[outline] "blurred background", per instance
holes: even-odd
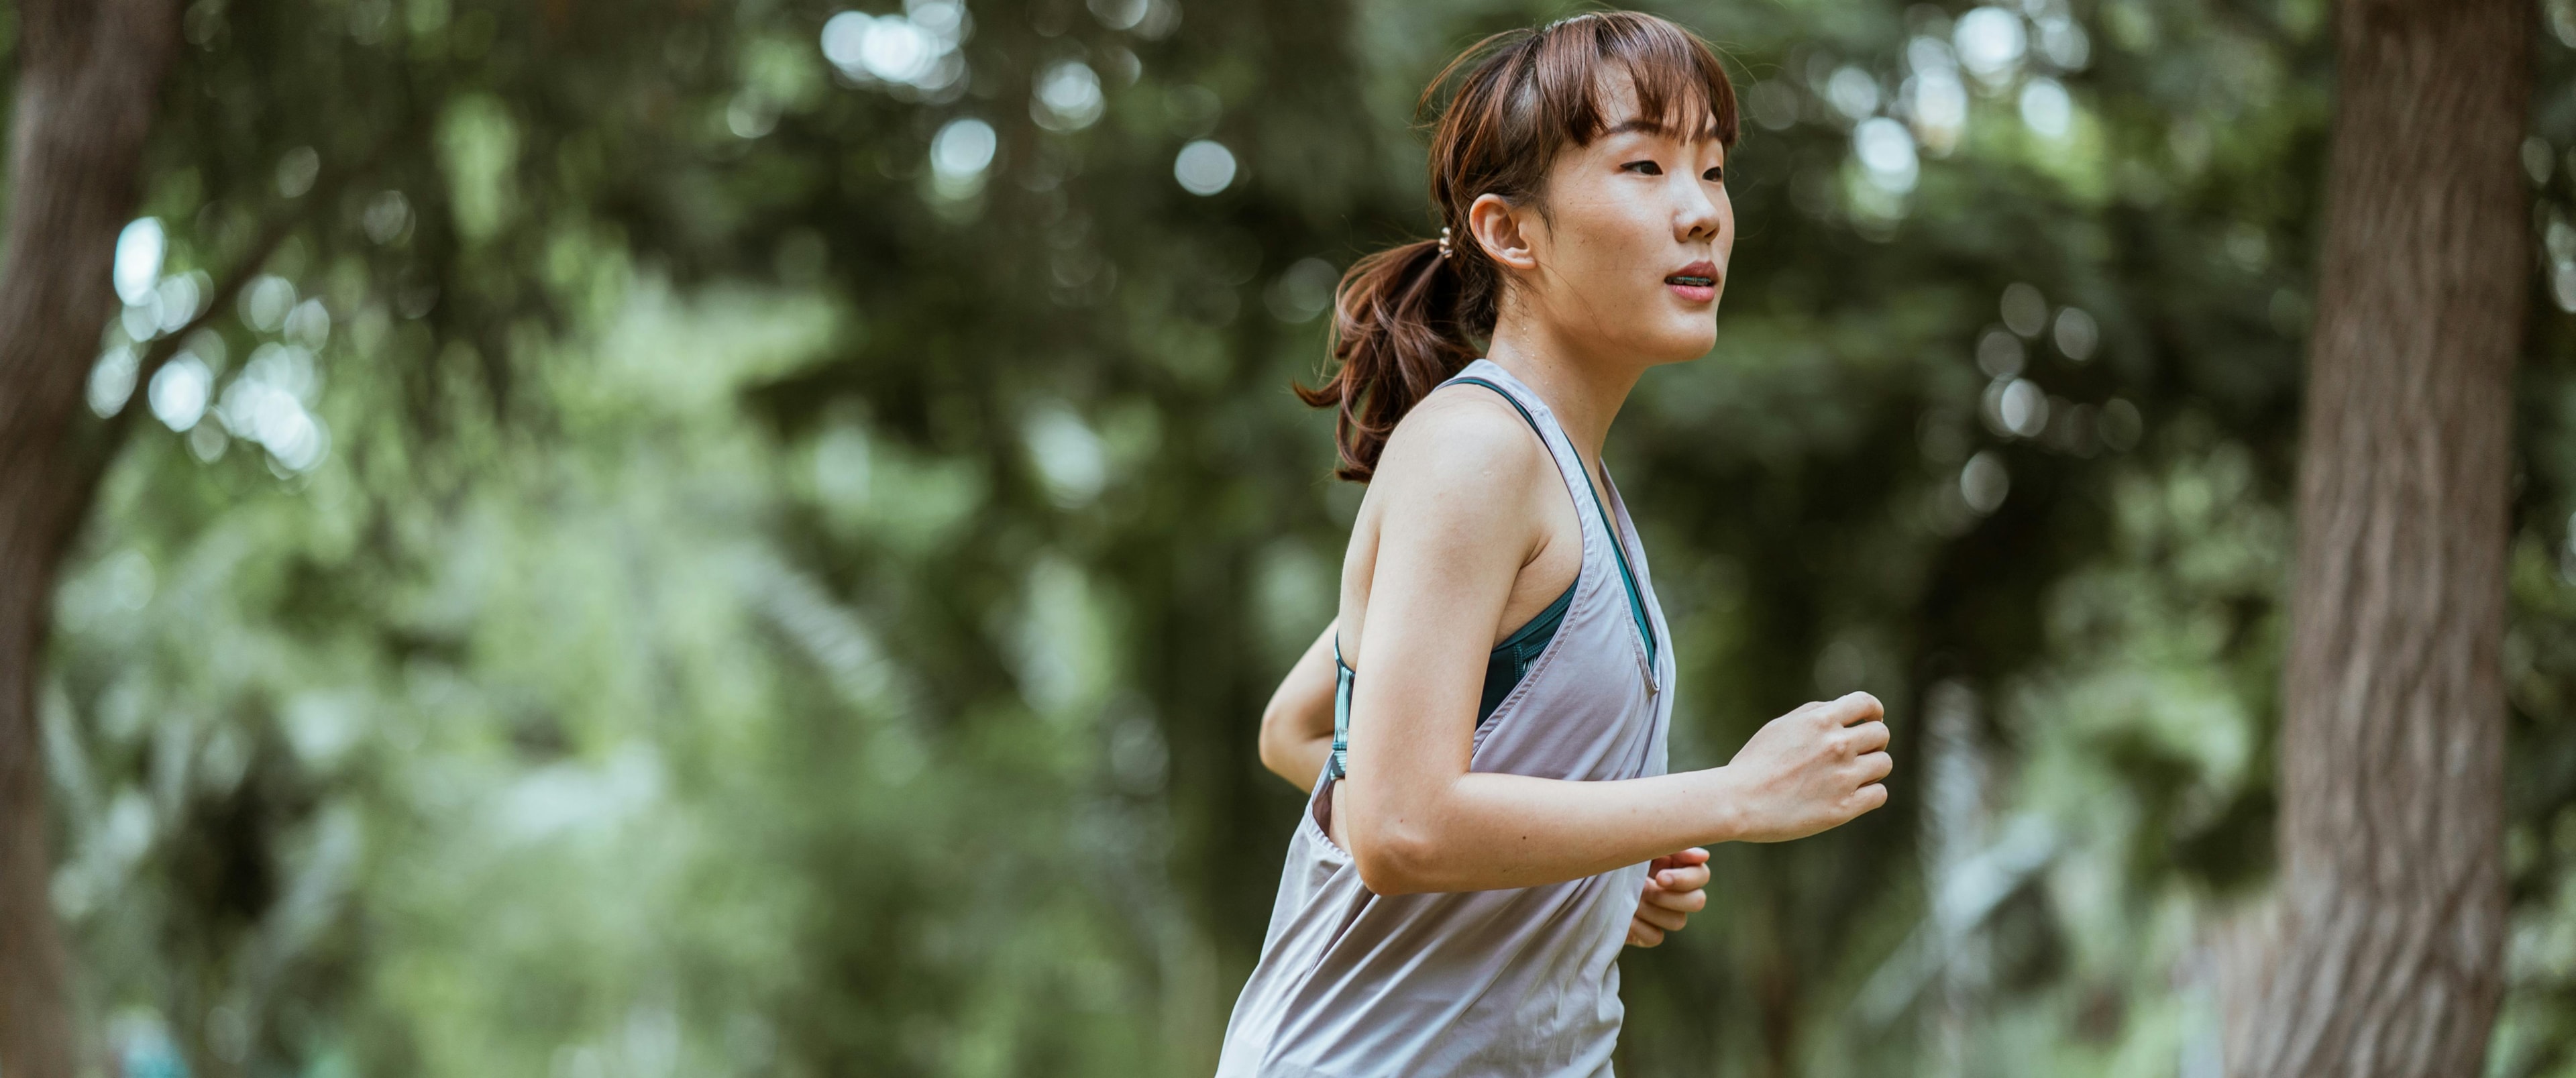
[[[87,384],[93,413],[135,417],[62,578],[40,703],[58,870],[50,894],[72,944],[85,1057],[104,1075],[1204,1075],[1262,935],[1299,797],[1255,759],[1259,708],[1328,617],[1357,487],[1331,481],[1331,421],[1287,392],[1320,372],[1331,285],[1357,255],[1429,232],[1414,100],[1437,67],[1477,37],[1578,9],[1498,0],[541,1],[195,0],[148,149],[143,208],[116,243],[117,317]],[[1740,231],[1714,352],[1644,380],[1606,450],[1642,526],[1681,662],[1672,766],[1719,765],[1759,723],[1812,698],[1865,688],[1888,702],[1899,764],[1890,807],[1822,838],[1716,850],[1710,908],[1663,948],[1626,955],[1623,1075],[2217,1075],[2212,939],[2268,883],[2297,420],[2334,70],[2325,0],[1750,0],[1646,4],[1723,46],[1746,111],[1728,175]],[[2534,316],[2520,373],[2511,583],[2508,990],[2490,1074],[2576,1075],[2576,223],[2576,1],[2546,0],[2527,171],[2535,191]]]

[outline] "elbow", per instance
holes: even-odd
[[[1425,889],[1414,885],[1391,868],[1383,863],[1384,859],[1363,857],[1354,852],[1354,858],[1363,888],[1378,896],[1391,896],[1417,893]]]
[[[1296,754],[1292,751],[1296,741],[1289,728],[1292,720],[1279,709],[1274,707],[1265,711],[1261,720],[1257,741],[1258,756],[1264,767],[1292,782],[1300,782],[1300,778],[1294,774]]]
[[[1389,896],[1440,890],[1434,877],[1435,845],[1424,836],[1405,828],[1372,827],[1368,828],[1352,827],[1349,832],[1350,855],[1364,887],[1374,894]]]

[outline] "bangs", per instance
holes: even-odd
[[[1506,76],[1514,111],[1531,109],[1544,141],[1587,145],[1632,117],[1607,113],[1618,104],[1621,75],[1635,93],[1636,117],[1660,135],[1682,139],[1713,138],[1731,149],[1738,137],[1737,106],[1730,82],[1715,52],[1702,40],[1665,19],[1625,12],[1595,12],[1572,17],[1539,31],[1535,43]]]

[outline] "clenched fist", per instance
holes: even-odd
[[[1704,908],[1707,900],[1705,888],[1710,878],[1708,850],[1692,847],[1651,861],[1648,876],[1625,941],[1630,947],[1658,947],[1667,933],[1681,929],[1690,915]]]
[[[1737,840],[1763,842],[1786,841],[1830,829],[1884,804],[1887,794],[1882,782],[1890,773],[1889,735],[1880,701],[1866,692],[1854,692],[1832,701],[1809,703],[1764,725],[1725,767],[1736,802]]]

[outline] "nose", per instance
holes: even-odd
[[[1685,243],[1715,241],[1720,238],[1726,217],[1721,201],[1725,196],[1722,187],[1714,191],[1694,175],[1685,173],[1680,176],[1680,202],[1676,209],[1675,226],[1678,239]]]

